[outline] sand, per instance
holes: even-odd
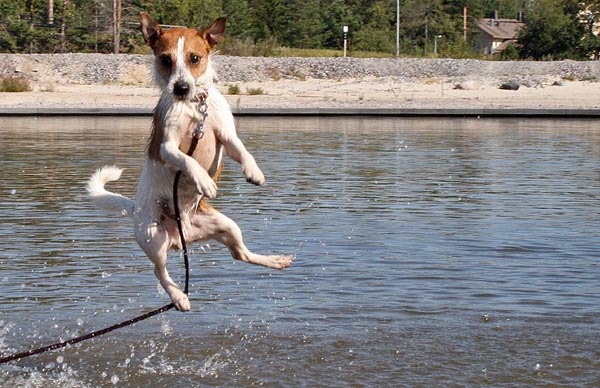
[[[233,107],[238,109],[253,108],[347,108],[375,108],[460,109],[483,108],[508,109],[600,109],[600,83],[587,81],[563,82],[562,86],[520,87],[517,91],[499,89],[498,84],[479,82],[470,90],[454,89],[455,85],[452,81],[432,78],[422,82],[407,82],[390,78],[375,78],[328,80],[317,79],[240,82],[234,83],[240,87],[240,95],[227,95],[228,85],[217,86]],[[53,84],[47,83],[36,85],[32,92],[0,93],[0,108],[152,108],[157,101],[158,89],[146,86]],[[263,95],[248,95],[248,89],[259,89],[263,91]]]
[[[236,111],[251,108],[276,109],[280,108],[307,109],[321,108],[356,109],[572,109],[592,110],[600,108],[600,68],[596,61],[578,62],[571,61],[553,62],[505,62],[438,59],[411,59],[387,60],[357,59],[247,58],[218,56],[215,61],[223,81],[217,85]],[[23,55],[2,54],[0,58],[3,67],[0,75],[21,75],[27,77],[33,85],[33,91],[16,93],[0,93],[0,108],[68,108],[101,109],[122,108],[153,109],[159,93],[151,81],[150,56],[85,54]],[[507,80],[517,80],[522,84],[518,90],[503,90],[498,87]],[[230,85],[239,87],[239,95],[228,94]],[[252,89],[262,91],[260,95],[249,95]]]

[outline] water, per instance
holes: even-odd
[[[240,224],[249,247],[258,252],[288,253],[298,257],[291,268],[279,272],[235,262],[217,242],[195,247],[191,260],[191,298],[193,311],[185,314],[173,311],[75,346],[0,366],[1,387],[140,387],[267,386],[271,387],[384,386],[431,387],[600,386],[600,228],[600,123],[581,120],[432,120],[344,118],[244,119],[239,120],[241,136],[267,175],[268,184],[260,189],[245,183],[238,165],[228,159],[218,198],[212,203]],[[95,168],[111,163],[127,169],[120,181],[110,187],[132,196],[141,166],[149,119],[67,118],[4,118],[0,122],[0,354],[4,355],[56,342],[119,322],[167,303],[168,297],[159,289],[150,264],[133,240],[130,219],[107,216],[87,201],[83,184]],[[169,270],[181,283],[183,267],[179,252],[170,253]]]

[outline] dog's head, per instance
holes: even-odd
[[[213,76],[209,61],[211,51],[222,38],[225,28],[226,18],[218,18],[208,27],[201,30],[189,28],[172,28],[164,31],[147,13],[140,13],[140,20],[141,31],[147,44],[151,47],[155,55],[156,67],[155,78],[162,90],[168,92],[175,98],[181,100],[189,100],[203,90],[197,90],[199,85],[210,84]]]

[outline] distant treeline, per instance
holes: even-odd
[[[541,59],[586,59],[598,52],[599,42],[593,32],[598,16],[599,1],[582,3],[574,0],[398,0],[377,0],[306,0],[300,1],[262,0],[4,0],[0,4],[0,52],[29,53],[78,52],[110,52],[133,53],[145,50],[138,28],[138,16],[141,11],[149,12],[160,23],[165,25],[206,26],[216,17],[224,16],[228,18],[227,39],[222,48],[226,53],[242,55],[273,55],[278,46],[309,49],[340,49],[343,43],[342,26],[349,26],[348,40],[350,50],[386,53],[393,55],[396,51],[396,28],[399,27],[399,51],[401,55],[422,56],[432,55],[435,36],[439,37],[438,55],[457,58],[479,56],[473,49],[479,36],[475,21],[480,18],[498,15],[502,18],[517,18],[519,14],[527,24],[520,37],[520,45],[508,54],[514,57]],[[464,38],[463,12],[465,6],[468,10],[466,42]]]

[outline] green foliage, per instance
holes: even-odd
[[[239,95],[241,91],[239,85],[235,84],[230,84],[228,87],[228,89],[227,94],[232,95]]]
[[[568,13],[568,4],[571,0],[537,0],[536,4],[527,16],[527,22],[526,26],[519,36],[520,52],[521,56],[525,58],[541,59],[545,58],[560,59],[575,57],[579,58],[577,51],[578,42],[581,36],[580,29],[580,24],[576,16]]]
[[[278,56],[289,55],[290,49],[323,49],[335,52],[343,47],[342,25],[348,26],[348,53],[353,56],[359,52],[365,55],[394,55],[396,48],[396,2],[388,0],[290,0],[176,0],[160,1],[138,0],[122,0],[122,14],[119,52],[148,53],[138,28],[140,10],[148,12],[162,25],[200,27],[209,25],[216,17],[224,16],[228,18],[226,38],[218,47],[224,54],[250,56]],[[492,17],[497,10],[501,18],[516,18],[520,12],[525,15],[527,26],[522,35],[522,43],[518,48],[519,56],[525,58],[564,58],[583,59],[600,53],[600,39],[592,33],[594,24],[600,17],[600,0],[585,2],[586,6],[595,8],[586,24],[578,16],[583,4],[575,0],[399,0],[399,51],[402,56],[433,56],[434,37],[438,36],[438,56],[464,58],[482,56],[471,49],[478,38],[475,20],[482,17]],[[113,7],[116,2],[109,0],[54,0],[54,20],[50,24],[47,0],[2,0],[0,4],[0,52],[18,52],[22,53],[74,51],[85,52],[113,52]],[[469,20],[468,41],[463,40],[463,7],[468,7]],[[508,51],[505,58],[516,58],[514,50]]]
[[[510,45],[503,51],[501,55],[501,59],[506,61],[510,61],[519,59],[519,53],[517,49],[514,45]]]
[[[240,56],[281,56],[280,50],[280,46],[275,38],[272,37],[255,43],[252,38],[238,39],[225,39],[223,43],[220,46],[220,52],[227,55]]]
[[[5,77],[0,80],[0,92],[24,92],[31,91],[32,89],[28,80],[24,77]]]

